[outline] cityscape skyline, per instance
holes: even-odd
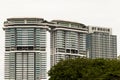
[[[47,80],[48,78],[47,74],[51,65],[51,67],[58,63],[61,59],[65,60],[66,59],[73,58],[71,59],[83,57],[90,58],[95,59],[93,58],[117,59],[117,40],[116,35],[112,35],[112,29],[108,28],[99,27],[87,26],[86,25],[81,23],[68,21],[60,20],[53,20],[49,22],[48,21],[43,19],[44,18],[7,18],[7,21],[4,22],[4,26],[3,29],[5,32],[5,80],[32,80],[38,80],[42,79],[43,80]]]
[[[58,1],[54,0],[9,0],[11,1],[5,0],[0,0],[0,26],[1,26],[0,30],[1,34],[0,41],[1,46],[0,49],[0,75],[0,80],[3,80],[4,78],[4,58],[5,48],[4,50],[5,44],[4,39],[5,37],[4,32],[2,28],[3,27],[3,23],[7,18],[14,17],[43,17],[43,18],[48,20],[49,21],[53,19],[59,19],[63,20],[72,21],[83,23],[87,25],[91,25],[112,28],[113,32],[113,34],[117,35],[117,41],[118,55],[120,55],[120,49],[119,51],[120,45],[120,25],[120,9],[119,11],[120,4],[119,6],[120,1],[118,0],[91,0],[93,1],[85,0],[72,0],[68,1],[62,0]]]

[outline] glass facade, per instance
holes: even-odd
[[[89,50],[89,54],[88,52],[89,56],[87,57],[92,58],[107,58],[112,59],[117,57],[117,45],[116,47],[117,43],[116,45],[117,40],[116,42],[116,36],[112,35],[110,35],[107,33],[96,32],[94,33],[88,34],[87,39],[88,44],[87,42],[87,49]]]
[[[56,52],[61,52],[68,53],[79,54],[85,51],[86,51],[86,34],[84,33],[75,32],[71,31],[58,30],[56,31],[55,32],[55,42]]]
[[[6,50],[5,57],[5,80],[35,80],[46,79],[47,77],[47,63],[46,58],[47,60],[46,41],[46,35],[47,29],[45,28],[41,28],[41,26],[34,26],[30,24],[26,26],[25,23],[21,25],[18,24],[19,20],[17,21],[13,21],[11,22],[16,23],[13,25],[7,26],[4,28],[5,32],[5,52]],[[20,23],[23,23],[25,21],[23,18],[21,21],[20,19]],[[14,25],[16,24],[17,22],[17,25]],[[25,19],[28,20],[30,19]]]
[[[86,56],[86,34],[85,33],[81,33],[72,31],[58,30],[56,31],[55,32],[55,46],[54,44],[55,48],[54,48],[56,52],[55,56],[55,60],[56,62],[55,63],[59,62],[61,59],[66,59],[67,56],[67,58],[70,57],[71,58],[80,57],[80,55]]]
[[[42,79],[46,78],[46,56],[45,54],[47,53],[35,52],[13,52],[9,53],[6,53],[5,60],[5,80],[38,80],[44,78]]]
[[[62,28],[60,28],[57,27],[52,29],[53,31],[51,33],[51,50],[52,48],[51,55],[51,59],[52,57],[51,62],[52,64],[50,65],[53,65],[57,63],[62,59],[75,58],[82,57],[86,57],[86,36],[88,31],[87,26],[86,28],[83,24],[71,22],[64,21],[60,21],[54,20],[56,21],[52,21],[54,22],[59,25],[60,25],[60,27],[62,26]]]

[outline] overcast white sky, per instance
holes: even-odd
[[[16,17],[36,17],[43,18],[50,21],[50,20],[57,19],[67,20],[77,22],[83,23],[83,24],[96,26],[107,27],[112,28],[114,36],[115,35],[117,35],[118,49],[118,54],[120,53],[120,49],[119,51],[120,45],[120,0],[0,0],[0,37],[0,74],[0,80],[4,80],[4,51],[4,32],[2,28],[3,26],[3,22],[7,19],[5,18]]]

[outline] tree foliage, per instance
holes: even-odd
[[[63,60],[61,61],[56,65],[52,67],[48,74],[49,74],[50,78],[49,80],[120,80],[120,61],[116,60],[104,59],[92,59],[80,58],[76,58],[78,59],[73,59]]]

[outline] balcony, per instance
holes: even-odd
[[[7,21],[5,22],[4,23],[5,26],[14,25],[24,25],[22,24],[26,25],[30,25],[34,24],[33,25],[42,23],[39,21]]]

